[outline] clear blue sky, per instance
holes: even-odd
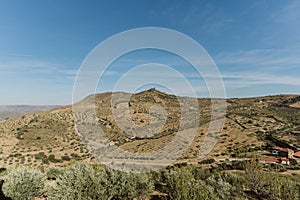
[[[289,93],[300,94],[300,1],[264,0],[240,1],[176,1],[160,0],[154,1],[146,0],[110,1],[42,0],[0,0],[0,89],[1,93],[0,104],[68,104],[72,102],[72,91],[75,77],[81,63],[91,50],[102,41],[115,34],[129,29],[149,26],[170,28],[183,33],[195,39],[204,47],[217,64],[224,80],[226,91],[228,97],[239,97]],[[116,67],[115,73],[108,74],[107,82],[102,85],[98,92],[112,90],[111,80],[117,79],[118,73],[122,73],[122,69]],[[154,54],[144,51],[141,55],[137,54],[128,56],[133,63],[143,64],[133,60],[143,57],[150,62]],[[199,85],[198,96],[205,96],[202,86]],[[156,61],[169,58],[162,53]]]

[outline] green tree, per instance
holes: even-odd
[[[5,176],[4,177],[4,183],[2,187],[3,192],[6,196],[11,198],[14,200],[31,200],[35,197],[39,196],[43,193],[44,189],[45,175],[41,172],[39,170],[35,170],[27,167],[19,167],[21,168],[16,168],[12,170]]]
[[[201,199],[205,200],[208,199],[212,200],[216,198],[211,191],[213,190],[203,181],[201,180],[196,180],[191,172],[185,169],[181,170],[175,171],[171,171],[165,174],[166,186],[165,192],[169,195],[170,199],[175,200],[197,200]]]
[[[262,170],[262,167],[260,163],[256,162],[251,162],[247,164],[245,172],[245,176],[247,180],[248,188],[249,186],[250,191],[254,193],[260,197],[261,196],[266,192],[265,189],[265,185],[267,184],[268,180],[267,181],[268,177]]]
[[[244,181],[242,177],[239,177],[231,173],[223,172],[221,173],[214,174],[209,177],[206,182],[210,185],[213,190],[215,195],[220,199],[233,199],[234,196],[237,196],[241,194],[243,190]]]
[[[131,199],[136,198],[141,199],[149,197],[153,190],[153,184],[148,178],[147,174],[135,174],[123,172],[115,170],[109,168],[105,168],[98,166],[94,166],[84,163],[76,163],[67,168],[62,175],[58,176],[56,180],[56,184],[50,190],[48,199],[60,199],[64,200],[65,199],[94,200],[127,199]]]

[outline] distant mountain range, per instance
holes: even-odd
[[[59,107],[60,106],[56,106],[50,105],[52,106],[46,105],[36,105],[38,106],[32,105],[0,105],[0,120],[3,120],[7,118],[11,118],[18,117],[35,112],[49,110]]]

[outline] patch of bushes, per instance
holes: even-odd
[[[291,180],[287,177],[281,177],[276,173],[268,172],[264,172],[261,165],[255,162],[247,164],[245,176],[247,180],[247,184],[251,192],[257,196],[262,199],[271,199],[294,200],[298,200],[300,197],[300,187],[299,183]]]
[[[35,155],[35,159],[37,160],[42,159],[47,157],[44,152],[40,152],[36,154]]]
[[[78,155],[79,154],[74,153],[73,154],[72,152],[71,157],[74,159],[78,161],[83,159]]]
[[[68,156],[66,155],[62,155],[64,156],[61,156],[61,160],[64,161],[70,161],[72,159]]]
[[[184,170],[171,171],[165,174],[165,179],[166,185],[164,189],[164,192],[168,194],[169,198],[173,200],[197,200],[201,199],[202,200],[212,200],[216,199],[216,196],[210,192],[211,188],[207,187],[206,183],[204,181],[195,179],[190,171],[183,169]]]
[[[77,162],[67,167],[49,167],[45,169],[45,174],[40,171],[24,167],[11,170],[0,169],[4,174],[4,181],[3,190],[5,195],[13,199],[32,199],[46,194],[48,200],[59,199],[97,199],[102,200],[106,199],[117,200],[135,199],[194,200],[207,199],[211,200],[220,199],[245,199],[249,198],[266,199],[298,200],[300,191],[299,177],[294,175],[292,176],[280,175],[277,173],[263,171],[263,165],[257,162],[243,161],[234,161],[230,166],[228,161],[210,169],[204,169],[199,166],[195,167],[191,165],[180,167],[182,168],[171,167],[158,171],[151,172],[150,174],[141,173],[137,174],[123,172],[100,166]],[[246,169],[244,173],[234,173],[224,172],[223,170],[241,168]],[[157,193],[153,194],[154,188]],[[50,184],[44,185],[45,182]],[[45,179],[51,180],[50,182]]]
[[[57,177],[55,186],[50,189],[48,199],[97,199],[101,200],[114,199],[131,199],[136,198],[140,199],[148,197],[153,190],[153,184],[148,178],[145,174],[135,174],[118,171],[113,170],[109,168],[101,168],[96,166],[92,166],[84,163],[76,163],[65,170],[63,174]]]
[[[211,164],[215,162],[215,159],[211,158],[210,159],[206,159],[199,162],[199,164]]]
[[[13,199],[31,200],[35,197],[39,196],[43,193],[45,178],[44,174],[38,170],[36,170],[26,167],[22,167],[20,168],[16,168],[12,170],[6,175],[3,177],[4,181],[2,188],[4,195]]]
[[[210,185],[213,191],[214,195],[219,199],[235,199],[232,197],[237,197],[242,193],[245,180],[243,178],[239,177],[238,176],[231,173],[221,172],[223,173],[219,173],[211,175],[206,181],[208,185]]]
[[[47,168],[45,172],[46,176],[47,179],[50,180],[55,180],[60,176],[63,174],[64,170],[65,169],[61,167],[57,167],[51,166]]]
[[[176,167],[180,167],[178,168],[185,167],[189,164],[186,162],[181,162],[183,163],[177,163],[173,165]]]
[[[298,165],[297,161],[295,159],[291,158],[288,160],[290,160],[290,164],[293,166],[294,166]]]
[[[53,163],[57,163],[62,162],[61,160],[57,159],[56,159],[54,154],[51,154],[48,156],[48,160]]]
[[[241,170],[245,170],[247,165],[249,162],[250,161],[244,160],[246,161],[241,161],[235,160],[233,161],[232,162],[232,169]]]
[[[42,163],[48,165],[49,163],[49,161],[47,157],[43,157],[45,158],[42,158]]]

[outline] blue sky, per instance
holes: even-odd
[[[193,38],[203,46],[217,64],[224,81],[227,97],[240,97],[290,93],[300,94],[300,1],[259,0],[247,1],[175,1],[159,0],[155,1],[145,0],[112,1],[30,0],[25,1],[7,0],[0,0],[0,89],[1,93],[0,104],[70,104],[72,100],[72,92],[76,73],[82,62],[92,49],[101,42],[113,35],[129,29],[144,27],[162,27],[172,29],[183,33]],[[182,73],[191,74],[189,66],[177,58],[164,52],[149,51],[145,50],[125,56],[112,65],[99,86],[99,92],[112,90],[114,84],[122,74],[135,65],[150,62],[162,62],[181,69]],[[201,80],[193,80],[193,76],[188,76],[199,97],[208,96],[205,86]]]

